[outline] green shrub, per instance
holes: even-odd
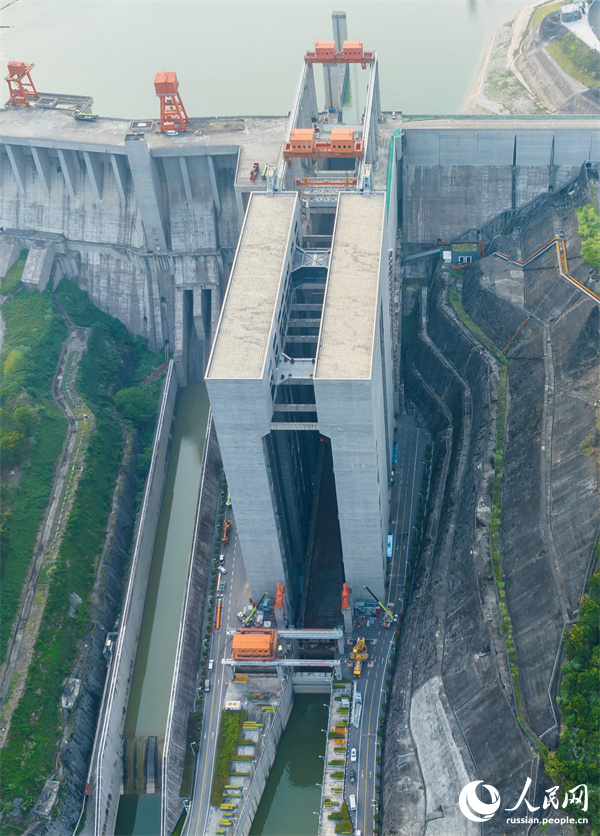
[[[0,293],[4,295],[9,295],[15,293],[21,286],[22,273],[24,268],[28,252],[27,248],[20,251],[20,255],[16,262],[9,269],[4,277],[0,278]]]
[[[588,593],[582,597],[576,624],[566,631],[564,637],[566,660],[563,666],[560,694],[557,701],[561,710],[563,724],[559,744],[556,750],[548,753],[545,758],[546,771],[564,790],[584,783],[590,788],[588,816],[589,824],[584,827],[578,825],[574,826],[578,833],[590,832],[597,833],[600,827],[600,801],[596,790],[599,782],[598,753],[600,746],[600,703],[598,695],[598,683],[600,679],[600,634],[599,630],[600,598],[600,573],[595,573],[590,580]],[[600,541],[596,550],[600,551]]]
[[[232,711],[222,710],[214,764],[213,781],[211,791],[211,805],[220,805],[225,786],[228,782],[231,771],[231,764],[236,752],[239,740],[242,734],[243,724],[247,717],[247,711]],[[242,756],[236,756],[236,760],[242,759]]]
[[[596,271],[600,271],[600,215],[592,204],[576,209],[578,221],[578,232],[582,241],[582,246],[581,251],[583,260],[592,266]]]

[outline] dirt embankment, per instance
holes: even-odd
[[[547,5],[547,0],[542,0],[518,12],[514,19],[496,29],[477,75],[461,112],[467,114],[504,114],[533,115],[541,113],[600,113],[600,96],[584,84],[567,74],[547,51],[548,44],[564,36],[567,31],[559,22],[556,13],[534,23],[537,7]]]

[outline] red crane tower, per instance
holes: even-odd
[[[7,65],[9,74],[5,78],[9,86],[10,104],[17,106],[31,106],[31,99],[37,99],[38,95],[30,74],[31,69],[34,67],[34,63],[26,64],[22,61],[9,61]]]
[[[160,113],[161,132],[174,131],[188,131],[186,126],[189,121],[186,111],[179,93],[179,83],[175,72],[162,71],[156,74],[154,82],[156,94],[160,98],[161,115]]]

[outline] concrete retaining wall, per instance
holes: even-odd
[[[96,836],[105,836],[114,832],[122,777],[122,735],[142,619],[168,460],[178,387],[173,361],[170,361],[162,394],[149,474],[146,483],[144,496],[136,527],[134,547],[117,639],[115,643],[104,691],[88,779],[92,792],[88,802],[84,833]]]
[[[185,760],[188,715],[194,708],[201,656],[203,631],[199,627],[199,613],[203,612],[207,587],[210,576],[211,555],[213,546],[222,472],[222,463],[215,429],[211,414],[208,421],[197,512],[186,585],[186,594],[183,606],[163,754],[161,828],[162,836],[171,834],[182,812],[183,802],[179,795]]]
[[[234,836],[248,836],[249,832],[266,784],[270,770],[275,758],[279,741],[286,727],[293,706],[294,696],[294,687],[290,679],[288,678],[279,707],[273,718],[271,727],[263,744],[262,751],[256,766],[252,782],[249,788],[240,812]]]

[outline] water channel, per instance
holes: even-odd
[[[178,631],[195,517],[208,412],[208,400],[205,384],[194,384],[180,391],[175,425],[142,624],[125,724],[125,738],[141,738],[156,734],[162,747],[166,725]],[[121,797],[115,836],[147,836],[160,833],[160,793],[149,795],[125,795]]]
[[[288,724],[279,744],[277,754],[251,828],[250,836],[315,836],[318,832],[321,786],[323,775],[323,760],[326,744],[326,736],[321,730],[327,726],[329,696],[322,694],[297,694]]]

